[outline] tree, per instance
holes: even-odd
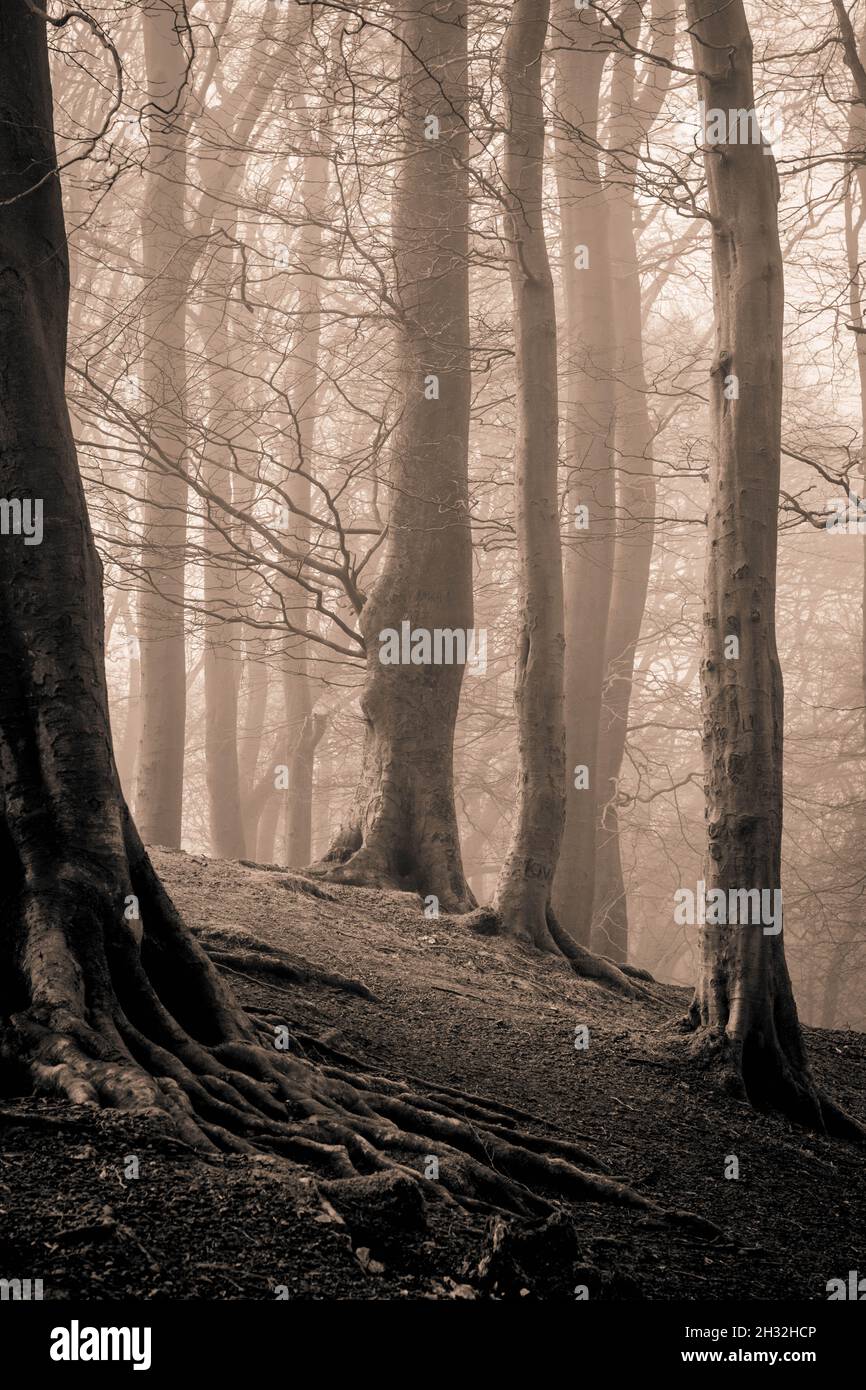
[[[614,444],[618,471],[615,544],[598,757],[598,801],[593,949],[620,961],[628,957],[628,913],[621,858],[619,826],[619,784],[626,743],[636,649],[645,609],[653,548],[656,491],[652,458],[653,428],[647,403],[648,391],[644,358],[642,292],[639,261],[637,180],[639,152],[657,116],[669,84],[671,68],[653,61],[658,56],[669,60],[673,53],[675,25],[664,13],[668,0],[653,0],[652,19],[659,22],[653,36],[652,57],[638,86],[633,53],[618,53],[614,59],[611,84],[606,180],[611,265],[616,387]],[[639,46],[642,14],[638,0],[630,0],[617,17],[625,39],[634,46]]]
[[[710,378],[711,452],[701,675],[705,787],[708,840],[704,874],[708,893],[721,889],[726,903],[737,890],[781,890],[783,688],[775,635],[777,528],[781,448],[783,269],[777,222],[778,176],[770,149],[759,139],[742,140],[739,129],[704,150],[712,233],[716,347]],[[702,927],[700,977],[689,1015],[695,1050],[713,1059],[727,1083],[759,1106],[775,1107],[806,1123],[850,1133],[861,1132],[815,1085],[806,1053],[785,958],[782,932],[766,932],[762,924],[725,923]],[[714,0],[688,0],[687,7],[699,96],[707,113],[754,112],[751,37],[742,0],[718,8]]]
[[[598,11],[575,8],[570,0],[557,0],[554,10],[556,107],[562,126],[556,141],[556,175],[559,194],[563,276],[566,318],[564,334],[568,372],[564,404],[567,463],[565,565],[566,642],[565,701],[567,784],[566,816],[554,894],[557,916],[564,928],[582,945],[590,946],[595,883],[597,810],[600,792],[599,740],[605,667],[605,652],[614,564],[614,358],[612,276],[608,207],[598,153],[602,77],[610,49],[602,35]]]
[[[558,433],[557,342],[555,303],[543,218],[544,124],[541,75],[550,4],[516,0],[509,19],[501,58],[506,110],[503,220],[514,309],[517,412],[515,439],[515,525],[518,549],[520,621],[514,694],[518,729],[519,793],[513,837],[496,889],[494,912],[499,931],[543,950],[561,950],[579,974],[604,979],[629,993],[633,990],[620,970],[575,942],[560,926],[550,903],[565,817],[565,734],[563,720],[564,625],[562,568],[558,500]]]
[[[364,762],[350,815],[317,871],[341,882],[408,887],[436,897],[444,911],[466,911],[475,905],[462,869],[453,787],[453,742],[465,659],[436,662],[419,643],[417,664],[389,660],[382,641],[408,623],[413,633],[459,635],[468,650],[472,625],[471,542],[468,511],[468,443],[469,425],[467,25],[466,0],[412,0],[402,8],[399,33],[401,47],[398,169],[392,209],[397,390],[402,411],[392,439],[388,536],[382,567],[358,619],[366,647],[367,673],[361,703],[365,724]]]

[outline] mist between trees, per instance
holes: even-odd
[[[569,955],[578,970],[629,987],[615,961],[697,989],[692,1026],[732,1038],[738,1070],[757,1030],[787,1077],[804,1067],[786,962],[802,1019],[827,1026],[865,1027],[863,913],[866,732],[866,540],[826,525],[862,490],[866,383],[861,230],[866,211],[866,3],[789,5],[626,0],[617,6],[416,0],[364,5],[152,0],[90,7],[91,20],[50,29],[54,106],[70,256],[68,402],[104,577],[108,685],[117,764],[125,796],[145,842],[300,868],[343,882],[412,889],[445,913],[487,912],[492,928]],[[785,937],[677,921],[676,891],[702,881],[712,890],[783,892]],[[401,658],[400,633],[461,633],[466,660]],[[756,986],[760,1019],[730,1018],[744,980]],[[43,551],[59,522],[45,502]],[[484,664],[471,661],[473,634],[484,634]]]

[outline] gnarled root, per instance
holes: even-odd
[[[135,933],[116,903],[97,890],[63,882],[26,905],[15,971],[18,1008],[5,1008],[0,1025],[0,1062],[8,1093],[31,1091],[148,1115],[199,1151],[281,1154],[337,1182],[383,1172],[399,1172],[420,1184],[426,1200],[481,1212],[538,1217],[553,1210],[556,1199],[608,1201],[681,1220],[612,1176],[579,1145],[547,1135],[519,1111],[451,1087],[377,1075],[355,1060],[310,1040],[319,1060],[302,1053],[308,1042],[295,1038],[292,1052],[277,1051],[266,1018],[256,1024],[234,1003],[211,960],[180,921],[130,826],[127,848],[131,884],[141,906],[142,934]],[[423,1181],[429,1168],[438,1174],[437,1181]]]
[[[223,969],[248,976],[267,974],[300,985],[320,985],[358,996],[372,1002],[377,1002],[376,997],[363,983],[336,972],[325,971],[302,958],[274,946],[242,928],[217,927],[196,930],[195,935],[207,952],[210,959]]]
[[[727,1092],[763,1111],[775,1111],[808,1129],[861,1143],[866,1142],[866,1128],[835,1103],[816,1083],[800,1035],[788,1038],[790,1046],[786,1047],[773,1025],[769,1012],[762,1028],[739,1033],[736,1027],[711,1026],[702,1022],[699,1003],[695,1001],[679,1025],[680,1031],[691,1034],[688,1051],[698,1063],[712,1072]]]
[[[595,980],[630,998],[652,998],[648,991],[628,978],[652,980],[647,973],[632,967],[622,967],[605,957],[599,956],[580,945],[562,928],[549,903],[542,917],[540,913],[534,930],[526,933],[509,929],[493,907],[484,907],[462,918],[462,923],[481,935],[509,935],[536,947],[563,955],[569,962],[575,974],[582,978]]]

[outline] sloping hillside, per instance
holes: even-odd
[[[674,1023],[688,1002],[687,992],[654,984],[640,1000],[627,1000],[575,977],[563,960],[533,955],[468,928],[460,919],[428,919],[411,895],[326,886],[280,871],[157,851],[154,861],[179,906],[267,1031],[285,1027],[289,1050],[322,1060],[358,1059],[366,1072],[406,1082],[435,1106],[446,1097],[486,1097],[510,1123],[544,1140],[572,1141],[665,1211],[687,1210],[720,1230],[606,1202],[556,1200],[555,1213],[523,1223],[422,1205],[411,1181],[374,1175],[340,1186],[280,1157],[201,1158],[156,1132],[148,1122],[49,1101],[4,1101],[0,1118],[0,1274],[42,1277],[47,1297],[363,1298],[532,1296],[634,1298],[826,1298],[826,1281],[858,1265],[857,1234],[866,1224],[861,1155],[848,1145],[799,1132],[783,1120],[759,1115],[722,1093],[688,1063]],[[866,1120],[866,1040],[861,1034],[810,1032],[809,1043],[818,1076],[855,1115]],[[409,1165],[434,1182],[420,1153]],[[281,952],[269,960],[255,939]]]

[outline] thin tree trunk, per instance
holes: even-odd
[[[148,92],[146,125],[150,140],[142,225],[143,266],[147,281],[142,316],[141,386],[149,416],[148,433],[152,458],[145,477],[143,539],[146,582],[139,595],[138,627],[140,640],[142,721],[136,804],[140,829],[145,842],[178,848],[181,840],[186,698],[184,583],[187,483],[169,467],[163,472],[155,458],[160,454],[172,463],[182,463],[187,445],[186,406],[186,312],[190,259],[184,212],[187,170],[185,104],[189,64],[185,6],[175,0],[149,0],[142,11]]]
[[[500,875],[493,910],[499,931],[544,950],[560,949],[578,973],[603,980],[629,994],[633,989],[617,966],[593,955],[561,928],[550,901],[565,819],[565,733],[563,720],[564,616],[558,489],[557,335],[554,292],[543,221],[543,182],[545,139],[541,73],[549,15],[549,1],[516,0],[510,16],[501,60],[507,115],[504,164],[505,206],[504,227],[514,308],[517,415],[515,438],[515,526],[517,536],[520,614],[514,694],[518,731],[519,778],[517,811],[511,845]]]
[[[141,664],[138,638],[132,629],[131,610],[128,595],[124,595],[124,604],[123,608],[126,625],[128,656],[128,680],[126,710],[122,740],[117,755],[117,764],[122,788],[130,802],[135,781],[136,761],[140,742],[141,724]]]
[[[311,544],[312,489],[310,480],[315,468],[314,452],[321,379],[321,282],[324,260],[323,229],[328,199],[330,139],[330,102],[309,119],[308,140],[311,146],[304,158],[300,195],[305,217],[297,247],[297,298],[289,394],[292,405],[298,464],[285,485],[295,510],[289,518],[293,547],[300,553],[306,553]],[[288,752],[288,797],[285,813],[284,859],[288,867],[308,866],[312,857],[312,811],[315,740],[313,717],[315,694],[312,680],[309,641],[302,637],[292,642],[285,658],[283,673],[283,699]],[[286,586],[284,598],[295,626],[306,632],[309,625],[309,600],[303,589]]]
[[[268,665],[251,655],[249,640],[244,665],[245,699],[239,737],[238,755],[245,843],[250,853],[257,855],[258,811],[254,810],[252,798],[257,779],[267,713],[270,674]]]
[[[553,947],[548,925],[552,889],[563,829],[565,809],[565,735],[563,717],[564,615],[558,501],[558,414],[556,325],[554,295],[542,214],[542,196],[545,136],[540,76],[550,9],[548,1],[516,0],[510,16],[501,60],[507,115],[504,170],[506,212],[504,222],[514,309],[517,416],[515,439],[515,515],[518,547],[520,619],[514,697],[518,723],[519,797],[512,843],[497,886],[495,905],[504,932],[545,949]]]

